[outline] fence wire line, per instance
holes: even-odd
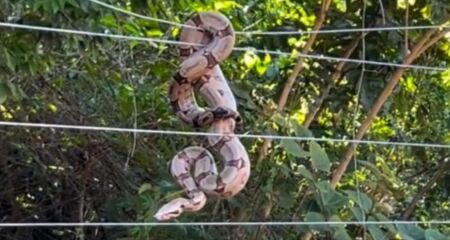
[[[91,126],[58,124],[38,123],[15,122],[11,121],[0,121],[0,126],[20,127],[37,128],[47,128],[79,130],[96,131],[103,131],[120,132],[133,133],[152,134],[171,135],[194,136],[225,136],[228,134],[221,133],[201,132],[179,131],[169,130],[147,129],[124,128],[112,127]],[[414,147],[445,148],[450,150],[450,144],[419,143],[407,142],[399,142],[377,141],[367,140],[345,139],[324,138],[306,137],[274,135],[242,134],[231,134],[234,136],[241,138],[259,138],[276,140],[289,140],[306,141],[329,142],[338,142],[349,143],[368,144],[397,146]]]
[[[318,30],[312,30],[284,31],[235,31],[236,34],[249,36],[254,35],[266,35],[270,36],[289,35],[296,35],[319,34],[332,34],[343,33],[366,32],[391,31],[400,30],[420,30],[440,28],[447,29],[445,28],[450,28],[449,26],[437,25],[422,25],[420,26],[401,26],[385,27],[363,28],[332,29]],[[94,3],[98,4],[110,9],[143,19],[162,23],[179,27],[184,27],[189,28],[198,29],[200,28],[176,22],[148,16],[143,15],[133,12],[96,0],[88,0]]]
[[[134,36],[130,36],[113,34],[94,32],[66,29],[45,27],[29,25],[0,22],[0,27],[18,28],[23,29],[52,32],[92,36],[129,40],[144,41],[154,43],[161,43],[177,45],[183,45],[202,46],[202,44],[197,44],[172,40],[152,38]],[[449,69],[442,67],[432,67],[426,66],[405,64],[382,62],[367,60],[362,60],[347,58],[330,57],[330,56],[295,53],[284,52],[280,51],[255,49],[251,47],[235,47],[234,50],[237,51],[245,52],[249,51],[257,53],[269,54],[287,56],[296,55],[296,56],[314,59],[340,62],[339,61],[355,63],[361,63],[373,65],[397,67],[428,70],[435,71],[445,71]]]
[[[101,1],[95,0],[89,0],[89,1],[100,5],[113,10],[124,13],[128,15],[134,16],[139,18],[147,20],[152,21],[163,23],[174,26],[181,27],[196,29],[200,29],[200,28],[185,24],[175,22],[167,20],[151,17],[143,15],[126,10],[122,8],[116,7],[112,5],[105,3]]]
[[[149,226],[153,227],[174,226],[303,226],[314,225],[318,226],[329,225],[335,225],[339,226],[344,225],[392,225],[390,224],[402,225],[435,224],[446,225],[450,224],[450,220],[434,220],[430,221],[368,221],[362,222],[354,221],[338,222],[340,221],[320,222],[275,222],[271,221],[259,222],[47,222],[25,223],[0,223],[0,227],[122,227]]]

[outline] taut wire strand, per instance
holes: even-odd
[[[103,2],[102,1],[94,0],[88,0],[91,1],[93,3],[95,3],[110,9],[120,12],[143,19],[147,20],[152,21],[163,23],[174,26],[178,27],[182,27],[196,29],[200,29],[200,28],[185,24],[175,22],[167,20],[151,17],[132,12]]]
[[[203,132],[175,131],[171,130],[143,129],[136,129],[112,127],[89,126],[56,124],[40,123],[12,122],[14,121],[0,121],[0,126],[20,127],[37,128],[44,128],[67,129],[75,130],[98,131],[106,131],[132,133],[135,132],[137,133],[152,134],[175,135],[194,136],[222,136],[226,135],[221,133]],[[232,134],[235,136],[241,138],[261,138],[283,140],[281,139],[289,140],[306,141],[329,142],[355,143],[362,144],[390,145],[391,146],[420,147],[441,148],[450,149],[450,144],[419,143],[405,142],[374,141],[368,140],[342,139],[325,138],[305,137],[290,136],[270,135],[247,134]]]
[[[177,45],[183,45],[202,46],[201,44],[197,44],[191,43],[172,40],[160,39],[143,37],[120,35],[85,31],[66,29],[54,28],[37,26],[11,23],[0,22],[0,27],[6,27],[33,30],[53,32],[59,33],[76,34],[81,35],[102,37],[119,39],[128,40],[132,40],[149,42],[153,42]],[[393,63],[373,61],[369,60],[363,60],[344,58],[333,57],[320,55],[302,54],[299,53],[298,56],[314,59],[332,61],[340,61],[356,63],[363,63],[372,65],[376,65],[396,67],[402,67],[407,68],[428,70],[435,71],[445,71],[449,69],[440,67],[434,67],[415,65]],[[275,51],[271,50],[264,50],[256,49],[249,47],[235,47],[234,50],[237,51],[251,51],[259,53],[271,54],[276,55],[291,56],[292,54],[288,52]]]
[[[148,226],[158,227],[171,226],[264,226],[303,226],[314,225],[318,226],[329,225],[384,225],[388,224],[407,225],[430,224],[439,224],[446,225],[450,224],[450,220],[433,220],[431,221],[369,221],[361,222],[355,221],[339,222],[335,221],[325,222],[275,222],[271,221],[261,222],[46,222],[24,223],[0,223],[0,227],[125,227]]]
[[[332,29],[312,30],[284,31],[237,31],[234,33],[241,35],[245,35],[249,36],[254,35],[267,35],[271,36],[288,35],[295,35],[318,34],[332,34],[343,33],[366,32],[393,31],[400,30],[421,30],[439,28],[449,28],[449,26],[437,25],[423,25],[419,26],[398,26],[386,27],[364,28]],[[159,22],[179,27],[184,27],[198,29],[198,28],[188,25],[172,21],[146,16],[136,13],[96,0],[88,0],[90,1],[116,11],[143,19],[151,21]]]

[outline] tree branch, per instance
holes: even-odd
[[[359,129],[356,135],[356,140],[361,140],[367,131],[377,115],[380,110],[392,93],[392,92],[397,85],[406,69],[402,67],[397,69],[393,74],[390,79],[388,83],[368,113],[366,118]],[[425,35],[415,46],[412,50],[410,54],[405,57],[402,63],[405,64],[410,64],[416,59],[425,51],[435,43],[443,36],[442,32],[436,33],[438,29],[430,29]],[[349,144],[345,153],[340,162],[340,164],[337,169],[334,173],[331,180],[331,184],[333,188],[335,187],[342,177],[348,166],[358,145],[359,144],[353,143]],[[441,24],[444,24],[450,20],[450,16],[446,16]],[[431,36],[436,35],[433,37]]]
[[[327,85],[323,90],[320,95],[313,104],[313,108],[312,111],[307,114],[305,121],[303,125],[307,128],[309,128],[309,127],[316,117],[322,104],[329,95],[330,92],[336,80],[340,78],[342,75],[342,71],[347,62],[340,62],[336,65],[335,70],[330,79],[330,84]],[[359,42],[367,33],[368,32],[359,34],[357,38],[354,38],[352,42],[345,48],[346,50],[342,56],[342,58],[349,58],[354,51],[358,45]]]
[[[444,164],[440,167],[438,169],[432,177],[428,182],[417,194],[406,209],[401,216],[402,221],[403,220],[408,220],[416,208],[418,201],[423,198],[426,193],[432,188],[433,184],[443,176],[450,168],[450,161],[449,157],[445,157],[438,165]]]
[[[287,102],[288,97],[291,90],[298,76],[302,71],[304,67],[303,65],[305,57],[300,56],[292,72],[288,78],[287,81],[279,98],[277,106],[277,111],[283,111]],[[313,30],[315,31],[319,30],[322,26],[327,14],[329,8],[332,0],[324,0],[322,4],[319,16],[316,20]],[[257,160],[257,165],[259,166],[264,158],[267,156],[267,152],[271,145],[271,139],[266,139],[263,144],[261,148],[260,153]],[[313,33],[306,43],[301,53],[306,55],[310,51],[312,46],[316,39],[318,33]]]

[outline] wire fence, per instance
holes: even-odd
[[[178,131],[168,130],[148,129],[126,128],[109,127],[93,126],[71,125],[59,124],[37,123],[16,122],[10,121],[0,121],[0,126],[19,127],[57,129],[86,130],[84,131],[106,131],[130,133],[153,134],[173,135],[192,136],[224,136],[224,133],[202,132]],[[388,145],[393,146],[416,147],[443,148],[450,148],[450,144],[421,143],[405,142],[381,141],[362,140],[350,139],[322,138],[292,136],[248,134],[231,134],[234,136],[241,138],[257,138],[277,140],[289,140],[306,141],[329,142],[354,143],[361,144],[365,144]]]
[[[30,25],[0,22],[0,27],[17,28],[21,29],[42,31],[60,33],[72,34],[90,36],[112,38],[122,40],[130,40],[143,41],[153,43],[157,43],[177,45],[182,45],[203,46],[200,44],[195,44],[187,42],[183,42],[174,40],[152,38],[112,34],[95,32],[68,29],[54,28]],[[321,55],[294,53],[280,51],[256,49],[251,47],[234,47],[235,51],[247,52],[248,51],[257,53],[287,56],[296,56],[320,60],[349,62],[358,64],[362,63],[372,65],[398,67],[436,71],[446,71],[449,69],[445,67],[432,67],[426,66],[397,63],[382,62],[369,60],[364,60],[345,58],[333,57]]]
[[[363,28],[357,28],[335,29],[313,30],[284,31],[263,31],[259,30],[255,31],[236,31],[236,34],[249,36],[256,35],[266,35],[270,36],[291,35],[323,34],[353,33],[358,32],[378,32],[387,31],[410,30],[419,30],[434,29],[438,28],[445,29],[450,28],[449,26],[439,25],[421,25],[419,26],[399,26],[385,27]],[[143,15],[133,12],[96,0],[88,0],[91,2],[113,10],[119,12],[146,20],[151,21],[158,22],[178,27],[184,27],[188,28],[199,29],[200,28],[176,22],[148,16]]]
[[[319,226],[366,225],[415,225],[424,224],[429,225],[433,224],[450,225],[450,220],[432,220],[428,221],[349,221],[339,222],[335,221],[325,222],[275,222],[271,221],[263,222],[56,222],[0,223],[0,228],[43,227],[135,227],[139,226],[156,227],[195,226],[307,226],[315,225]],[[195,136],[222,136],[225,134],[206,132],[195,132],[164,130],[120,128],[112,127],[90,126],[38,123],[12,122],[0,121],[0,126],[11,127],[79,130],[88,131],[107,131],[133,133],[174,135]],[[237,31],[236,34],[248,36],[259,35],[277,36],[282,35],[323,34],[331,34],[361,32],[373,32],[388,31],[433,29],[437,28],[448,29],[450,26],[434,25],[426,26],[403,26],[368,28],[334,29],[329,29],[313,31]],[[423,143],[405,142],[379,141],[346,139],[324,138],[289,136],[248,134],[232,134],[237,137],[244,138],[264,138],[268,139],[328,142],[335,142],[413,147],[450,148],[450,144]],[[61,33],[110,38],[122,40],[132,40],[175,45],[200,45],[180,41],[133,36],[120,35],[85,31],[18,24],[0,22],[0,26],[14,28]],[[320,60],[337,61],[386,66],[428,70],[435,71],[447,71],[447,67],[433,67],[425,66],[354,59],[332,57],[320,55],[297,54],[297,56]],[[97,0],[89,0],[89,1],[122,13],[147,20],[154,21],[178,27],[197,28],[192,26],[167,20],[145,16],[116,7]],[[235,47],[235,51],[260,53],[278,55],[292,56],[294,53],[270,50],[262,50],[249,47]]]
[[[0,227],[136,227],[138,226],[155,227],[194,226],[224,226],[228,227],[233,226],[313,226],[336,226],[357,225],[361,226],[376,225],[416,225],[420,224],[435,225],[437,224],[442,225],[450,225],[450,220],[431,220],[429,221],[367,221],[363,222],[355,221],[335,221],[323,222],[319,221],[313,222],[302,222],[298,221],[284,222],[269,221],[259,222],[51,222],[17,223],[0,223]]]

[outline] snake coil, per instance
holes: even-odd
[[[216,151],[222,158],[224,168],[219,174],[212,154],[205,148],[197,146],[188,147],[177,153],[170,163],[170,173],[187,194],[188,198],[177,198],[162,206],[154,216],[159,221],[174,219],[184,212],[195,212],[203,208],[206,203],[206,194],[224,198],[232,197],[238,193],[245,187],[250,175],[250,161],[246,150],[238,138],[234,134],[235,128],[240,125],[241,119],[237,111],[236,101],[219,65],[231,54],[235,41],[235,36],[233,28],[229,20],[221,14],[213,12],[201,12],[190,18],[186,23],[195,28],[183,28],[180,37],[180,41],[192,44],[181,45],[180,50],[182,61],[170,84],[169,95],[171,105],[178,118],[185,123],[195,127],[209,127],[209,132],[224,134],[220,136],[208,136],[209,149]],[[197,105],[194,94],[194,88],[203,97],[208,107],[202,108]],[[193,167],[194,176],[190,175]]]

